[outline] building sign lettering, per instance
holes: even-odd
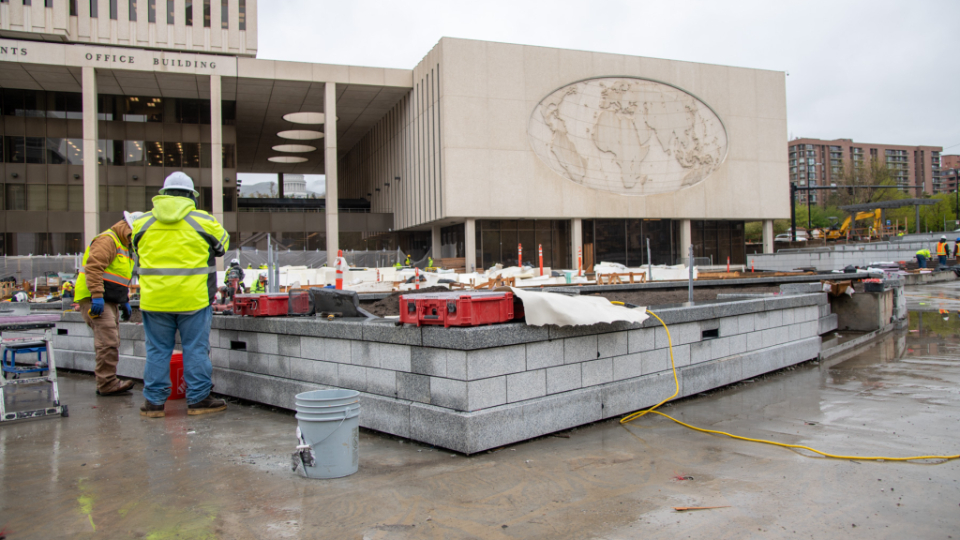
[[[216,69],[216,62],[195,61],[176,59],[167,59],[153,58],[153,65],[160,65],[174,67],[182,67],[191,68],[189,67],[206,68],[209,66],[210,69]]]
[[[27,48],[7,47],[0,47],[0,54],[7,55],[5,54],[10,54],[22,56],[27,56]]]
[[[123,63],[134,64],[135,58],[131,55],[120,55],[100,54],[86,53],[84,57],[88,60],[92,60],[116,63]]]

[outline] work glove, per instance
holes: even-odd
[[[121,310],[121,321],[129,321],[132,315],[132,309],[128,301],[120,306]]]
[[[96,316],[100,316],[104,309],[104,302],[103,298],[92,298],[92,302],[90,310],[91,314]]]

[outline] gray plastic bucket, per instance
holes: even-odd
[[[358,471],[359,417],[360,408],[359,399],[359,392],[353,390],[333,389],[306,392],[296,395],[299,445],[298,452],[294,454],[295,463],[298,458],[304,475],[310,478],[336,478],[350,475]]]

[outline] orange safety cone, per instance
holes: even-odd
[[[419,280],[420,275],[418,266],[415,269],[415,280],[416,286],[415,284],[415,289],[418,290],[420,289],[420,278]]]
[[[726,270],[728,274],[730,271],[730,258],[728,255],[727,260],[727,268]]]
[[[578,246],[578,264],[577,262],[578,270],[578,274],[577,272],[578,277],[582,276],[582,248]]]
[[[522,267],[522,244],[518,244],[518,266]]]
[[[540,244],[538,248],[539,252],[539,263],[540,275],[542,278],[543,274],[543,259],[542,244]]]

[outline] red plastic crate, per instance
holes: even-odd
[[[312,308],[310,300],[310,293],[309,289],[295,289],[289,291],[289,315],[312,315]]]
[[[236,313],[240,315],[257,317],[264,316],[287,316],[289,308],[289,296],[285,293],[276,293],[272,294],[238,294],[235,298],[235,303]]]
[[[431,293],[400,296],[400,319],[403,323],[420,325],[442,325],[446,327],[455,326],[477,326],[501,323],[523,316],[522,305],[515,307],[513,292],[502,292],[465,292]]]
[[[182,351],[175,351],[172,353],[170,365],[171,393],[167,400],[185,399],[186,395],[186,386],[184,376],[183,359],[183,355]]]

